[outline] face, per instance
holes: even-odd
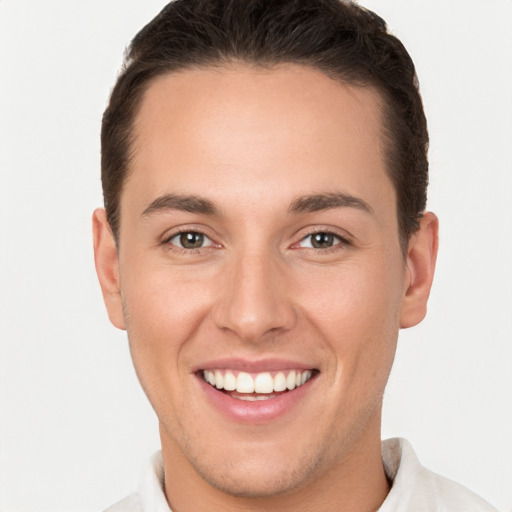
[[[424,313],[411,297],[411,289],[426,276],[411,249],[404,258],[399,242],[395,192],[385,170],[379,95],[372,89],[341,84],[312,69],[291,65],[267,70],[246,67],[189,70],[159,78],[146,92],[135,125],[134,161],[122,194],[118,253],[101,212],[96,213],[97,264],[110,317],[118,327],[127,329],[135,370],[160,420],[163,449],[194,477],[235,496],[266,496],[286,492],[337,471],[379,438],[381,399],[393,359],[399,326],[413,325]]]

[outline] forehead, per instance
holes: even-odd
[[[219,202],[227,199],[221,195],[229,189],[245,195],[246,204],[263,199],[276,202],[306,193],[337,191],[340,187],[346,193],[373,195],[383,193],[383,198],[394,204],[394,196],[385,169],[382,137],[381,98],[373,88],[352,86],[333,80],[318,70],[296,65],[265,68],[234,65],[230,67],[191,69],[159,77],[146,89],[134,126],[134,156],[126,190],[131,199],[147,203],[164,192],[184,192],[200,195],[219,196]]]

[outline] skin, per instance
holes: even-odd
[[[378,509],[389,489],[380,456],[380,428],[382,397],[393,360],[399,329],[417,324],[424,317],[437,253],[437,218],[426,212],[404,255],[399,242],[395,192],[385,169],[379,94],[371,88],[358,88],[335,82],[317,70],[293,65],[264,69],[235,65],[220,69],[194,69],[158,78],[146,91],[135,125],[135,158],[121,197],[121,222],[117,247],[102,208],[93,213],[96,266],[111,323],[128,331],[131,352],[138,377],[159,418],[165,470],[165,490],[173,512],[199,511],[207,501],[211,510],[369,511]],[[305,363],[320,371],[299,403],[289,412],[263,424],[241,424],[224,416],[204,398],[195,370],[205,362],[224,357],[238,357],[253,361],[279,357]],[[166,194],[193,196],[208,200],[219,215],[148,206]],[[362,205],[346,204],[309,211],[289,211],[298,198],[321,194],[343,194],[360,200]],[[193,250],[180,248],[177,230],[204,233],[206,246]],[[332,247],[326,249],[310,247],[313,232],[333,232]]]

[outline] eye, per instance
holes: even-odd
[[[309,235],[305,237],[300,241],[299,246],[305,248],[324,249],[328,249],[345,242],[345,240],[338,236],[332,233],[328,232],[318,232]]]
[[[193,231],[186,231],[177,234],[168,239],[167,242],[180,248],[185,249],[198,249],[211,246],[213,245],[212,240],[202,233]]]

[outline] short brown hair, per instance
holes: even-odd
[[[314,67],[336,80],[358,86],[374,86],[384,99],[384,135],[386,142],[387,171],[396,191],[400,240],[404,249],[411,234],[415,232],[426,205],[426,192],[428,181],[428,133],[414,65],[402,43],[387,31],[386,23],[377,15],[349,1],[339,0],[174,0],[135,36],[127,50],[125,62],[111,95],[109,104],[103,116],[101,140],[102,154],[102,184],[107,217],[114,234],[118,238],[120,196],[130,168],[134,120],[144,92],[156,77],[189,67],[223,66],[237,61],[267,67],[283,63],[294,63]]]

